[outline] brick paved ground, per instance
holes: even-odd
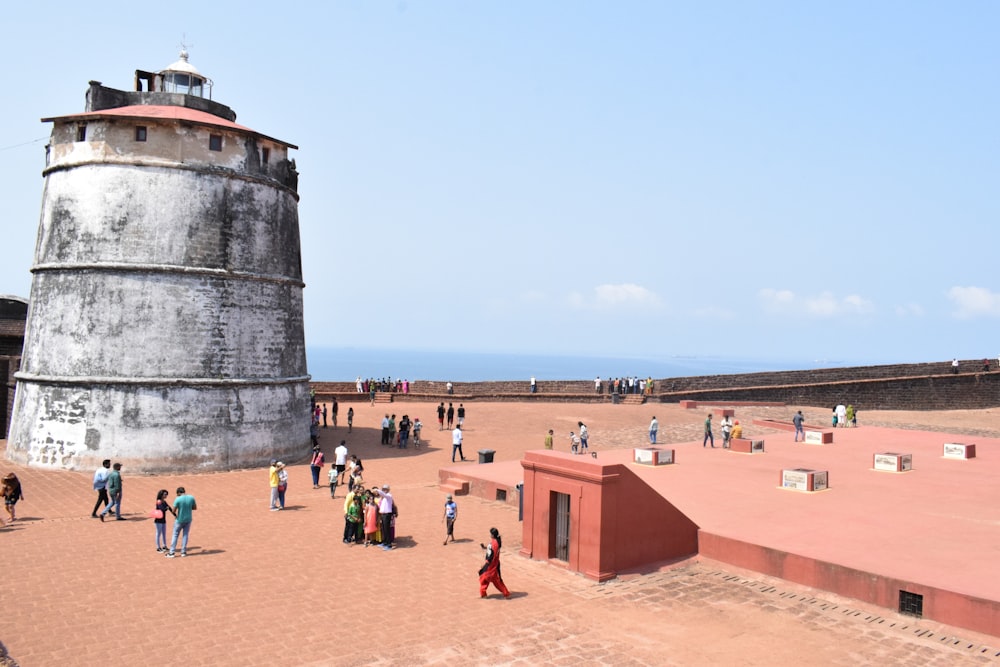
[[[429,448],[402,451],[380,447],[376,426],[385,407],[363,404],[355,405],[357,430],[348,439],[350,448],[366,461],[368,484],[389,482],[400,505],[398,549],[391,552],[341,544],[343,487],[332,501],[327,490],[313,490],[304,461],[292,466],[288,510],[269,513],[266,470],[154,478],[125,476],[125,522],[101,523],[91,517],[90,473],[45,472],[5,465],[22,476],[27,500],[19,506],[20,521],[0,531],[0,597],[7,611],[0,618],[0,642],[17,665],[285,665],[550,664],[679,665],[872,664],[972,665],[1000,661],[1000,639],[906,617],[701,559],[601,584],[518,555],[520,529],[515,508],[471,498],[461,498],[456,543],[443,547],[442,494],[437,487],[437,470],[450,459],[450,436],[437,430],[431,404],[393,404],[389,410],[423,418]],[[580,418],[589,424],[595,449],[626,447],[642,440],[653,409],[661,422],[661,439],[676,442],[697,438],[702,413],[669,406],[526,405],[470,403],[466,457],[482,446],[497,450],[497,460],[509,460],[539,445],[545,429],[568,432]],[[168,560],[154,552],[154,524],[146,517],[158,488],[174,489],[181,483],[198,499],[189,558]],[[503,573],[514,599],[478,599],[476,575],[489,526],[496,526],[504,536]],[[329,456],[345,429],[322,431],[322,443]],[[979,416],[969,428],[999,431],[995,419]],[[879,415],[922,427],[920,415]],[[753,410],[759,416],[787,416],[792,408]],[[806,408],[807,414],[825,418],[828,409]]]

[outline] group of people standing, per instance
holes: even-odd
[[[834,428],[841,427],[857,427],[857,409],[852,405],[845,405],[841,403],[834,407],[832,411],[831,423]]]
[[[654,380],[650,377],[643,379],[636,376],[628,377],[613,378],[609,377],[606,386],[606,390],[609,395],[614,394],[622,395],[635,394],[652,395],[654,386]],[[595,378],[595,392],[600,395],[604,390],[601,379],[599,376]]]
[[[381,444],[392,446],[402,449],[408,448],[409,438],[412,430],[414,441],[414,447],[419,449],[422,424],[418,416],[413,422],[405,413],[396,423],[396,415],[386,413],[381,424]]]
[[[410,384],[407,379],[402,379],[397,378],[394,383],[389,377],[378,379],[372,378],[362,379],[359,375],[356,380],[356,393],[363,394],[381,392],[409,394]]]

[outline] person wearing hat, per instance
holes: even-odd
[[[443,544],[446,546],[449,540],[454,542],[453,530],[455,521],[457,518],[457,504],[454,502],[452,494],[447,494],[446,499],[443,520],[446,524],[446,536]]]
[[[732,429],[731,435],[731,439],[737,439],[742,438],[742,432],[743,430],[740,424],[739,420],[736,420]]]

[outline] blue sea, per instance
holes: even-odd
[[[381,378],[465,382],[495,380],[527,380],[533,376],[540,380],[576,380],[632,376],[662,378],[838,367],[846,364],[824,360],[805,361],[728,359],[721,357],[671,357],[663,359],[626,358],[409,350],[384,350],[353,348],[318,348],[307,348],[308,370],[314,381],[352,381],[359,376]]]

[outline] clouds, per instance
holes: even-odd
[[[630,283],[623,284],[606,284],[595,287],[589,297],[577,292],[570,293],[567,300],[572,308],[582,309],[606,310],[621,308],[645,308],[659,309],[662,304],[660,296],[644,287]]]
[[[957,310],[953,311],[953,316],[960,319],[969,319],[981,316],[995,317],[1000,316],[1000,295],[986,288],[978,287],[961,287],[952,287],[947,293],[947,297],[955,304]]]
[[[774,313],[802,314],[819,318],[838,317],[852,315],[862,315],[874,312],[874,304],[869,300],[856,294],[838,297],[828,290],[815,295],[800,296],[789,290],[778,290],[770,288],[764,288],[758,291],[758,298],[766,311]]]

